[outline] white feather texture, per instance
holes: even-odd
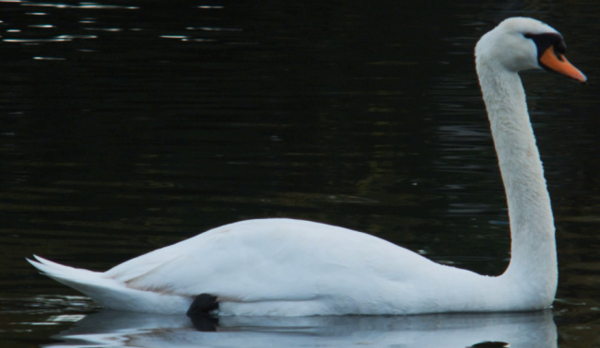
[[[285,316],[364,314],[404,314],[450,312],[476,312],[538,310],[552,305],[557,285],[557,266],[553,219],[542,167],[528,115],[525,96],[518,72],[526,69],[539,68],[536,44],[523,34],[558,33],[553,29],[537,20],[512,17],[481,38],[476,47],[476,65],[490,121],[508,201],[512,244],[510,265],[503,275],[496,277],[481,276],[470,271],[437,264],[415,253],[368,234],[319,223],[288,219],[265,219],[244,221],[216,228],[184,241],[149,253],[123,263],[103,273],[71,268],[36,257],[38,261],[28,261],[46,275],[86,294],[106,307],[123,310],[164,313],[184,313],[198,294],[209,294],[217,297],[220,316],[237,315]]]

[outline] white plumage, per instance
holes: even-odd
[[[557,284],[557,269],[553,219],[541,163],[527,112],[524,92],[518,74],[520,70],[546,68],[583,82],[586,77],[567,62],[559,51],[563,39],[555,30],[537,20],[512,17],[482,37],[476,48],[477,69],[485,100],[508,200],[512,242],[512,257],[508,270],[500,277],[487,277],[468,271],[438,264],[410,251],[368,234],[319,223],[288,219],[266,219],[242,221],[216,228],[189,239],[130,260],[102,273],[63,266],[36,256],[37,261],[27,260],[46,275],[89,296],[106,307],[121,310],[163,313],[185,313],[197,295],[209,294],[217,297],[219,315],[303,316],[308,315],[383,314],[533,310],[548,307],[553,301]],[[555,52],[541,57],[540,50],[549,48]]]

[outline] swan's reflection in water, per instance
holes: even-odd
[[[443,347],[447,348],[484,347],[501,347],[505,344],[480,344],[486,342],[507,342],[511,348],[557,347],[557,334],[551,310],[540,312],[526,313],[468,314],[401,316],[388,317],[384,316],[304,317],[283,318],[279,317],[230,317],[220,318],[213,332],[199,332],[185,316],[172,316],[104,311],[87,316],[70,329],[53,337],[63,342],[47,347],[89,347],[93,346],[140,347],[315,347],[347,347],[351,346],[386,347]]]

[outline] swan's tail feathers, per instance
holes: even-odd
[[[91,297],[95,300],[103,304],[106,295],[116,291],[127,289],[123,284],[119,284],[113,279],[104,277],[102,273],[66,266],[50,261],[38,256],[34,255],[36,260],[25,259],[32,265],[38,269],[43,274],[59,282],[75,289]]]
[[[88,286],[100,283],[106,286],[106,280],[102,279],[101,273],[66,266],[50,261],[36,255],[34,254],[35,260],[26,259],[29,263],[38,269],[43,274],[59,282],[72,287],[84,293],[86,292],[78,288],[82,285]]]
[[[142,312],[175,313],[181,312],[185,313],[192,301],[190,297],[159,293],[130,288],[125,284],[105,275],[105,273],[97,272],[65,266],[34,255],[36,260],[25,259],[32,265],[45,275],[63,284],[73,288],[88,296],[105,307],[111,308],[117,310],[124,310]]]

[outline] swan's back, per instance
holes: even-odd
[[[348,282],[368,283],[370,277],[380,277],[392,281],[409,276],[416,269],[426,269],[436,264],[408,250],[400,248],[386,241],[367,234],[338,227],[307,221],[288,219],[263,219],[244,221],[212,229],[191,239],[152,252],[126,262],[106,272],[106,276],[125,283],[131,288],[191,296],[201,293],[212,293],[245,301],[257,301],[269,298],[304,300],[340,291],[332,287],[353,288]]]

